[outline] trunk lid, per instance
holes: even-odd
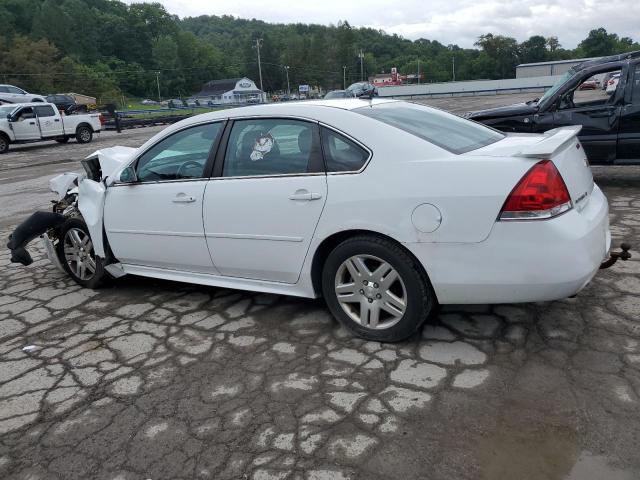
[[[577,135],[581,128],[580,126],[571,126],[549,130],[542,135],[536,134],[524,134],[508,135],[502,140],[493,144],[468,153],[472,155],[493,156],[507,156],[531,158],[533,164],[542,159],[549,159],[553,162],[560,173],[566,185],[573,203],[578,210],[582,210],[586,204],[594,185],[593,178],[585,152],[578,140]]]

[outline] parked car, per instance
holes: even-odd
[[[579,87],[579,90],[595,90],[598,88],[598,84],[596,80],[594,78],[590,78],[582,83]]]
[[[16,229],[11,238],[12,261],[28,264],[31,260],[25,246],[31,238],[43,233],[48,256],[80,285],[93,288],[109,278],[131,274],[208,285],[306,297],[324,297],[331,312],[346,328],[369,340],[396,341],[413,334],[438,304],[533,302],[566,298],[579,292],[597,272],[610,246],[607,200],[593,179],[576,136],[581,127],[559,128],[542,135],[511,136],[427,106],[398,101],[345,99],[244,107],[190,117],[167,128],[138,148],[120,147],[100,150],[83,161],[87,178],[70,173],[50,180],[60,200],[52,212],[38,212]]]
[[[155,101],[150,99],[143,99],[141,102],[141,104],[146,105],[151,105],[159,103]]]
[[[58,110],[63,112],[67,115],[80,112],[87,112],[87,105],[78,105],[74,97],[66,94],[53,94],[47,96],[46,99],[47,102],[55,104]]]
[[[349,98],[354,98],[355,96],[353,93],[347,90],[335,90],[327,93],[324,97],[324,99]]]
[[[0,84],[0,104],[7,103],[43,102],[46,102],[45,98],[41,95],[29,93],[18,87],[6,84]]]
[[[613,74],[607,83],[606,90],[606,94],[611,96],[612,95],[616,92],[619,82],[620,78],[620,74]]]
[[[466,117],[506,132],[543,132],[554,128],[571,125],[582,125],[579,137],[591,164],[640,164],[640,51],[582,62],[573,67],[563,76],[540,98],[525,103],[473,112],[469,112]],[[578,98],[573,95],[583,82],[596,75],[601,75],[610,95],[584,94]]]
[[[46,140],[55,140],[61,143],[66,143],[70,138],[74,138],[80,143],[88,143],[92,141],[93,134],[101,131],[102,124],[100,114],[94,114],[62,116],[54,104],[38,102],[7,105],[0,106],[0,154],[5,153],[9,150],[10,144],[25,143]]]

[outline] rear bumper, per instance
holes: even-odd
[[[611,240],[608,217],[608,203],[602,191],[595,184],[590,200],[581,212],[575,209],[548,221],[496,222],[488,238],[484,242],[470,244],[434,243],[410,243],[404,244],[421,262],[426,268],[440,304],[507,303],[545,301],[569,297],[581,290],[594,276],[609,251]]]

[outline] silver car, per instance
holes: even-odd
[[[18,103],[41,102],[46,102],[45,98],[41,95],[29,93],[22,89],[9,84],[0,84],[0,103]]]

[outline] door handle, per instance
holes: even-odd
[[[310,192],[306,190],[298,190],[293,194],[289,196],[289,200],[300,201],[308,201],[317,200],[323,197],[320,193]]]
[[[178,194],[180,195],[176,195],[172,201],[175,203],[192,203],[196,201],[195,197],[191,196],[187,196],[183,194]]]

